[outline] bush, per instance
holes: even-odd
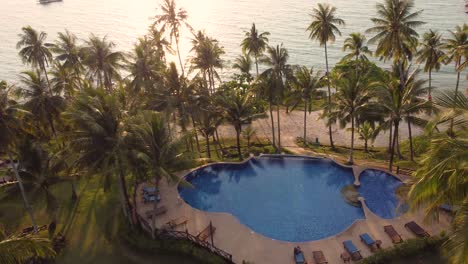
[[[437,251],[445,239],[446,238],[428,238],[426,239],[413,239],[407,240],[389,249],[377,252],[371,256],[362,260],[357,263],[364,264],[385,264],[389,263],[393,260],[401,259],[417,255],[420,253],[428,251]]]

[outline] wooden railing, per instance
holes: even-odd
[[[206,241],[199,239],[198,237],[191,234],[186,230],[185,232],[172,230],[157,229],[154,234],[157,238],[168,240],[175,240],[188,242],[192,244],[193,246],[203,248],[216,255],[220,257],[226,261],[226,263],[233,263],[232,255],[218,248],[212,244]],[[141,223],[141,227],[150,234],[153,232],[151,226],[146,219],[138,215],[139,222]]]

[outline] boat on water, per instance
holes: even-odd
[[[468,13],[468,1],[466,0],[465,1],[465,13]]]
[[[55,2],[61,2],[64,0],[39,0],[39,2],[37,3],[42,4],[47,4]]]

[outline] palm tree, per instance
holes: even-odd
[[[9,98],[9,89],[5,88],[0,90],[0,147],[7,153],[11,166],[19,185],[25,208],[28,213],[35,231],[37,234],[38,230],[33,211],[25,192],[22,180],[18,172],[18,170],[13,157],[13,152],[18,141],[18,136],[24,132],[22,117],[28,113],[21,109],[19,104]],[[4,256],[1,253],[0,256]]]
[[[372,52],[371,52],[366,44],[366,38],[363,34],[359,33],[351,33],[348,38],[346,38],[344,42],[343,51],[345,51],[349,50],[350,52],[344,58],[344,59],[349,60],[354,58],[357,62],[359,59],[364,60],[368,60],[367,56],[365,55],[372,55]]]
[[[242,41],[241,45],[243,52],[249,55],[253,55],[255,59],[256,71],[257,76],[259,75],[258,64],[258,59],[262,56],[264,51],[267,49],[269,32],[265,32],[259,33],[254,22],[250,30],[245,32],[245,37]]]
[[[286,86],[284,81],[288,76],[291,67],[287,63],[289,56],[287,49],[282,44],[274,46],[269,46],[266,51],[267,55],[261,58],[261,62],[270,67],[261,74],[270,77],[274,86],[272,89],[274,90],[272,99],[276,101],[277,111],[277,118],[278,140],[277,151],[281,151],[281,134],[280,117],[280,113],[279,108],[284,96],[284,92]]]
[[[78,81],[80,89],[82,85],[80,76],[83,69],[81,54],[81,50],[77,43],[77,36],[65,29],[65,33],[58,33],[58,39],[54,45],[51,49],[56,55],[56,60],[62,62],[62,66],[69,69],[73,72],[75,76],[72,76]]]
[[[245,74],[246,76],[250,76],[250,72],[252,67],[252,61],[249,55],[248,55],[244,53],[243,54],[238,56],[235,60],[234,64],[232,66],[233,69],[235,69],[239,70],[241,74]]]
[[[435,103],[447,110],[440,113],[428,128],[431,136],[431,142],[428,150],[424,155],[418,168],[414,174],[415,182],[409,193],[409,198],[413,211],[424,207],[427,219],[438,219],[440,206],[447,204],[455,208],[460,207],[455,213],[452,233],[444,245],[445,251],[451,263],[465,263],[468,256],[468,242],[467,238],[468,222],[468,201],[466,189],[468,189],[466,163],[468,159],[468,135],[467,131],[468,98],[461,93],[448,92],[435,97]],[[448,124],[451,120],[455,120],[454,129],[457,133],[450,135],[446,133],[437,133],[436,124]]]
[[[108,92],[112,92],[113,79],[120,79],[119,69],[122,68],[122,62],[124,57],[122,53],[112,50],[115,46],[114,42],[109,42],[106,37],[100,38],[92,34],[89,39],[85,42],[86,46],[82,50],[84,59],[82,63],[88,67],[88,72],[87,74],[90,80],[97,83],[98,87],[105,87]]]
[[[22,86],[16,87],[16,93],[20,95],[25,100],[24,105],[28,110],[43,127],[49,127],[52,134],[56,137],[56,130],[54,120],[58,118],[64,107],[64,103],[63,98],[57,95],[50,95],[47,91],[47,86],[46,84],[39,74],[32,71],[25,71],[21,77]]]
[[[0,262],[6,264],[30,263],[28,261],[32,258],[36,257],[47,258],[53,258],[56,256],[56,252],[52,248],[49,240],[43,238],[33,237],[20,237],[12,235],[8,236],[5,230],[1,225],[0,227]]]
[[[412,12],[414,5],[413,0],[384,0],[384,3],[377,4],[377,13],[379,17],[373,18],[371,20],[374,24],[374,26],[366,31],[368,33],[375,33],[374,37],[370,39],[370,43],[377,43],[377,47],[375,55],[380,57],[386,60],[393,59],[394,64],[399,64],[402,68],[402,60],[404,60],[412,57],[412,54],[416,48],[419,36],[415,29],[425,23],[416,20],[423,11]]]
[[[58,61],[55,61],[51,70],[50,73],[52,77],[51,79],[52,87],[53,92],[58,95],[62,95],[68,100],[70,100],[78,90],[82,88],[81,80],[80,76],[70,68],[65,66]]]
[[[367,154],[369,152],[368,149],[368,144],[369,140],[373,143],[377,136],[380,131],[380,129],[378,128],[374,128],[370,122],[366,121],[358,128],[359,139],[364,141],[364,150]]]
[[[326,74],[327,79],[328,83],[328,104],[331,105],[331,82],[329,74],[328,56],[327,47],[327,42],[334,42],[336,38],[336,34],[341,36],[341,32],[338,27],[345,24],[344,20],[336,17],[336,8],[331,6],[327,4],[318,4],[318,8],[314,8],[312,15],[311,13],[312,21],[306,30],[310,32],[309,38],[313,40],[318,40],[321,46],[324,46],[325,50]],[[329,124],[329,131],[330,145],[333,149],[334,147],[331,124]]]
[[[164,37],[165,30],[164,29],[157,29],[156,25],[152,24],[150,28],[148,35],[148,38],[151,43],[151,44],[155,49],[159,56],[162,61],[166,61],[166,52],[173,54],[174,52],[169,41]]]
[[[304,120],[303,137],[304,143],[307,143],[307,113],[311,113],[312,109],[312,105],[311,101],[324,94],[318,89],[322,87],[323,83],[321,72],[314,73],[314,68],[309,69],[305,66],[301,66],[295,70],[293,80],[291,81],[292,91],[292,99],[294,103],[292,110],[296,107],[302,102],[304,106]]]
[[[52,54],[49,48],[53,47],[53,44],[45,42],[48,35],[44,32],[38,32],[31,27],[27,26],[22,28],[23,33],[19,35],[20,40],[17,44],[17,49],[20,49],[19,54],[22,59],[24,63],[32,65],[34,67],[38,67],[44,74],[47,81],[48,86],[50,95],[52,95],[50,83],[48,77],[46,68],[52,60]]]
[[[242,131],[242,135],[247,142],[247,151],[249,154],[250,150],[251,142],[252,138],[256,136],[257,134],[255,129],[250,125],[249,125]]]
[[[454,31],[450,31],[451,38],[447,39],[446,42],[445,49],[447,50],[446,59],[446,63],[455,62],[455,69],[457,73],[457,80],[455,89],[455,93],[458,93],[460,80],[461,71],[463,70],[468,60],[466,59],[468,50],[468,24],[464,23],[463,26],[457,26]],[[451,122],[450,127],[450,131],[454,130],[453,129],[453,125]],[[463,58],[465,58],[465,62],[462,62]]]
[[[217,104],[221,107],[223,114],[225,120],[233,126],[236,132],[236,141],[239,160],[242,160],[242,156],[240,140],[240,136],[242,132],[242,125],[253,119],[256,115],[256,110],[254,101],[254,97],[249,93],[245,93],[241,91],[235,91],[224,91],[217,99]]]
[[[180,65],[182,73],[182,76],[185,76],[185,73],[180,54],[179,43],[181,27],[185,26],[190,29],[192,28],[187,22],[188,15],[185,9],[181,8],[178,9],[174,0],[164,0],[164,3],[160,7],[162,11],[162,14],[156,16],[154,25],[162,25],[162,30],[169,32],[170,40],[175,40]]]
[[[214,135],[218,126],[221,125],[222,121],[221,114],[218,110],[211,107],[200,107],[195,117],[195,121],[198,130],[205,138],[207,157],[211,159],[210,141],[210,137]]]
[[[256,93],[258,98],[267,98],[269,106],[269,114],[271,122],[272,138],[272,147],[277,148],[276,142],[275,129],[273,113],[273,106],[274,100],[276,96],[276,80],[273,75],[274,74],[268,73],[270,74],[263,74],[258,77],[255,81],[252,87],[253,91]]]
[[[138,162],[138,167],[133,168],[146,174],[146,178],[154,178],[155,182],[159,182],[160,178],[165,178],[169,181],[178,182],[181,180],[170,171],[177,166],[177,162],[180,161],[180,156],[178,151],[181,141],[175,139],[166,128],[164,119],[161,114],[151,111],[144,111],[134,117],[128,126],[128,133],[125,137],[125,141],[132,149],[131,153]],[[152,217],[153,222],[153,226],[157,226],[155,222],[157,217]],[[157,210],[157,203],[154,203],[154,209]]]
[[[120,189],[122,208],[125,216],[133,223],[130,212],[131,209],[126,185],[125,174],[124,160],[127,150],[122,139],[126,133],[124,130],[124,117],[117,96],[113,94],[107,94],[102,88],[92,89],[88,88],[79,93],[69,107],[63,114],[64,119],[70,127],[69,131],[65,136],[67,140],[68,159],[73,167],[79,168],[90,172],[108,177],[114,175],[118,181]]]
[[[362,74],[358,73],[355,71],[350,71],[349,73],[342,76],[338,76],[334,81],[337,90],[333,104],[332,103],[331,115],[336,117],[342,127],[346,127],[346,124],[351,123],[351,135],[350,154],[348,162],[349,164],[353,164],[354,141],[355,137],[355,129],[356,121],[363,110],[369,103],[373,95],[372,90],[375,85],[366,73]]]
[[[424,64],[424,71],[428,72],[429,76],[428,99],[432,100],[432,70],[439,71],[440,69],[442,60],[446,54],[443,49],[445,44],[443,43],[441,34],[432,30],[430,30],[423,35],[423,40],[420,44],[420,48],[416,54],[417,58],[417,63]]]

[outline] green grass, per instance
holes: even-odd
[[[104,193],[99,178],[93,179],[82,179],[78,185],[79,200],[75,203],[71,201],[71,191],[70,184],[65,182],[52,187],[52,191],[60,201],[60,207],[58,211],[58,222],[57,231],[63,232],[67,240],[67,246],[58,258],[57,263],[85,264],[90,263],[130,263],[197,263],[185,257],[175,257],[151,254],[137,254],[119,242],[117,233],[118,229],[118,221],[121,208],[118,199],[116,186],[112,186],[112,190]],[[0,201],[0,222],[12,233],[30,225],[30,219],[26,216],[20,196],[6,197],[2,194]],[[29,198],[33,203],[35,216],[39,225],[49,224],[51,220],[44,207],[44,197]]]

